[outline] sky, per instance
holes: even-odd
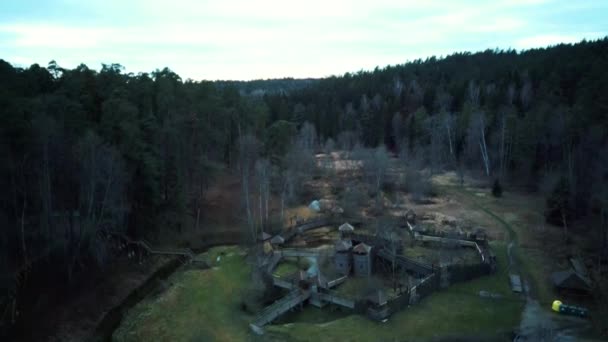
[[[53,59],[63,68],[73,68],[82,63],[98,70],[102,63],[120,63],[128,73],[148,72],[167,66],[185,79],[204,80],[242,80],[290,77],[298,78],[330,76],[404,63],[419,58],[446,56],[455,52],[513,48],[518,50],[606,37],[608,33],[608,0],[469,0],[465,1],[379,0],[169,0],[0,0],[0,58],[22,68],[36,63],[45,66]]]

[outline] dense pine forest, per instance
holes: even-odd
[[[153,237],[160,232],[178,234],[212,213],[201,212],[202,195],[220,174],[236,172],[242,181],[243,203],[235,203],[235,209],[250,217],[249,191],[288,199],[311,167],[314,152],[384,146],[393,154],[432,173],[449,170],[483,179],[491,188],[520,188],[546,197],[546,220],[562,229],[566,244],[571,234],[586,234],[593,242],[590,253],[608,252],[608,39],[524,51],[492,50],[475,53],[460,53],[320,79],[290,79],[242,82],[185,80],[167,68],[149,73],[128,74],[120,64],[104,64],[99,72],[84,65],[68,70],[53,61],[46,66],[15,67],[0,59],[0,207],[0,319],[4,329],[16,321],[15,310],[34,303],[19,296],[32,280],[28,270],[45,269],[45,277],[35,281],[66,290],[79,286],[75,276],[85,269],[103,267],[111,256],[100,233],[105,230],[121,231],[133,238]],[[254,225],[250,218],[242,224]]]

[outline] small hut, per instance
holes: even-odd
[[[362,242],[355,246],[352,250],[353,254],[354,272],[355,276],[362,276],[367,277],[371,276],[372,272],[372,260],[371,253],[372,247]]]
[[[339,240],[335,246],[335,254],[334,258],[335,264],[335,268],[340,274],[347,275],[349,274],[352,266],[352,262],[351,253],[352,244],[351,240]]]
[[[584,295],[588,294],[591,290],[592,286],[590,279],[576,272],[572,268],[570,270],[555,272],[550,276],[554,286],[559,290],[557,291],[573,294]]]
[[[343,239],[347,239],[351,238],[351,237],[354,232],[354,227],[350,224],[347,222],[343,224],[339,227],[339,229],[340,237]]]

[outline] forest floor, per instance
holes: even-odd
[[[128,295],[139,287],[154,273],[172,258],[155,256],[146,258],[141,262],[123,257],[118,258],[101,270],[84,274],[78,277],[83,279],[78,291],[72,291],[68,298],[62,299],[61,305],[56,305],[36,321],[37,329],[27,333],[26,339],[33,340],[66,341],[85,341],[92,335],[105,314],[122,303]],[[218,178],[214,185],[207,190],[201,212],[209,214],[200,217],[199,227],[193,226],[180,232],[159,236],[151,236],[150,239],[155,246],[164,247],[187,247],[198,251],[210,244],[223,243],[236,243],[240,241],[241,225],[235,206],[240,206],[240,185],[234,177],[228,175]]]
[[[80,341],[87,340],[93,333],[106,312],[119,305],[131,292],[139,287],[152,274],[171,259],[164,257],[153,257],[140,264],[126,258],[119,258],[102,270],[93,274],[86,274],[92,280],[81,287],[80,291],[75,291],[70,294],[70,299],[60,305],[56,305],[52,311],[38,320],[37,329],[31,331],[32,336],[26,337],[32,340],[67,341]]]

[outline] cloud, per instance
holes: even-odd
[[[27,8],[0,24],[0,55],[12,62],[45,64],[53,58],[65,67],[73,67],[82,62],[97,68],[101,62],[117,62],[125,65],[128,71],[137,72],[168,66],[187,78],[236,78],[243,79],[290,76],[303,77],[318,77],[405,62],[406,60],[467,50],[477,51],[496,46],[526,48],[581,39],[590,32],[601,32],[606,25],[588,21],[584,32],[572,30],[566,34],[555,30],[555,25],[562,25],[562,18],[554,17],[546,9],[573,6],[567,1],[526,0],[486,2],[471,0],[466,1],[362,0],[311,0],[307,1],[247,0],[131,0],[82,1],[72,0],[56,0],[46,6],[62,7],[61,15],[47,17],[29,16]],[[572,18],[572,28],[577,22]]]

